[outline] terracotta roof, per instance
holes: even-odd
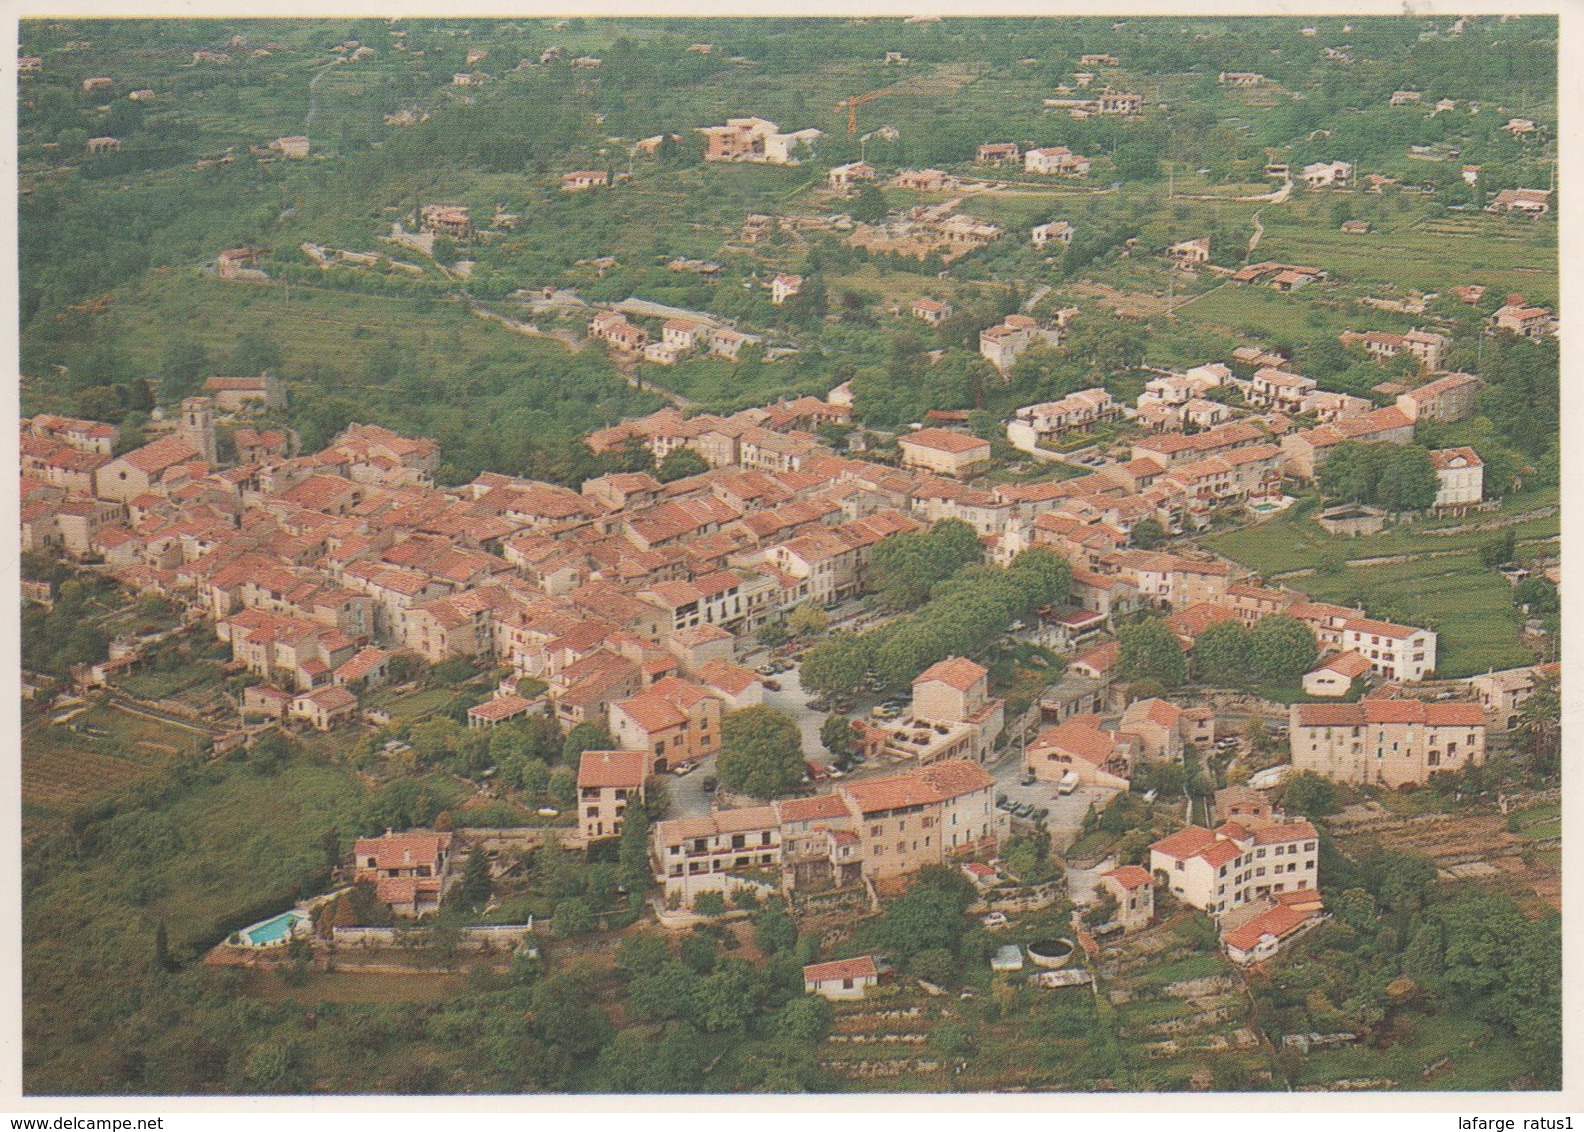
[[[1347,650],[1332,655],[1311,671],[1331,671],[1351,679],[1360,676],[1369,671],[1371,666],[1369,660],[1355,651]]]
[[[1427,703],[1423,701],[1407,699],[1372,699],[1353,704],[1296,704],[1294,719],[1298,726],[1363,726],[1372,724],[1421,723],[1430,726],[1451,726],[1484,727],[1485,721],[1480,705],[1470,702]]]
[[[1191,825],[1150,845],[1151,850],[1173,858],[1185,859],[1198,855],[1217,840],[1214,831],[1195,825]]]
[[[950,454],[959,455],[982,449],[988,451],[991,445],[988,441],[964,433],[935,428],[927,428],[898,436],[898,442],[932,449]]]
[[[619,788],[636,788],[642,786],[648,770],[649,758],[647,751],[635,750],[589,751],[582,752],[578,773],[578,787]]]
[[[1103,673],[1111,670],[1119,662],[1121,647],[1119,641],[1112,640],[1083,651],[1072,658],[1070,664],[1081,664]]]
[[[701,682],[730,696],[740,695],[758,681],[757,675],[745,668],[724,660],[712,660],[699,667],[696,674]]]
[[[788,823],[846,818],[850,817],[850,812],[842,798],[835,794],[824,794],[806,798],[796,798],[775,802],[781,823]]]
[[[864,978],[878,978],[878,973],[873,957],[867,955],[859,957],[803,966],[803,975],[805,982],[820,982]]]
[[[198,458],[199,453],[178,436],[169,436],[143,446],[125,454],[121,459],[136,469],[147,474],[157,473],[175,465]]]
[[[1482,467],[1482,460],[1471,447],[1457,447],[1447,449],[1432,450],[1429,454],[1433,466],[1439,470],[1460,467]]]
[[[1315,839],[1317,835],[1315,827],[1307,821],[1299,819],[1281,822],[1257,823],[1245,822],[1246,831],[1255,845],[1281,844]]]
[[[1270,935],[1278,941],[1290,935],[1310,918],[1309,913],[1279,902],[1276,907],[1256,917],[1225,935],[1222,941],[1227,947],[1246,952],[1255,947],[1264,936]]]
[[[989,670],[964,657],[949,657],[931,666],[913,680],[914,687],[922,683],[941,682],[959,691],[966,692],[987,676]]]
[[[1126,865],[1101,874],[1101,878],[1113,880],[1126,890],[1130,891],[1151,885],[1152,879],[1148,871],[1136,865]]]
[[[533,702],[514,694],[499,696],[470,708],[468,714],[472,717],[489,721],[499,721],[526,712],[532,708]]]
[[[947,760],[897,776],[864,780],[843,785],[842,791],[856,802],[864,814],[914,805],[937,803],[993,786],[994,780],[979,764],[965,760]]]
[[[370,856],[375,857],[377,869],[411,868],[421,864],[435,865],[441,853],[450,845],[452,834],[442,832],[412,831],[400,833],[387,833],[381,837],[356,839],[354,850],[355,859],[360,863]]]
[[[1054,748],[1082,759],[1095,766],[1101,766],[1115,755],[1116,743],[1113,733],[1102,730],[1092,722],[1093,717],[1073,717],[1056,726],[1043,731],[1029,747],[1030,752]]]

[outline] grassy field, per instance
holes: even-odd
[[[343,969],[332,972],[310,971],[301,985],[291,986],[272,971],[258,970],[249,971],[243,988],[247,995],[272,1004],[290,1003],[312,1007],[324,1003],[347,1004],[380,1003],[430,1003],[454,997],[464,989],[465,981],[462,976],[437,972],[406,976]]]
[[[74,810],[120,792],[133,783],[160,770],[173,757],[191,750],[198,736],[191,732],[99,705],[73,720],[95,731],[86,735],[42,720],[24,729],[21,746],[24,831],[30,835],[56,829]]]
[[[1311,211],[1301,223],[1282,223],[1283,216],[1267,213],[1261,220],[1267,225],[1257,252],[1258,258],[1323,267],[1348,282],[1375,281],[1428,291],[1439,291],[1454,283],[1477,282],[1497,292],[1519,291],[1534,302],[1553,306],[1558,291],[1555,225],[1466,214],[1452,221],[1408,217],[1387,219],[1366,235],[1349,235]],[[1358,216],[1367,217],[1367,194],[1353,194],[1352,205]]]
[[[1320,301],[1326,294],[1326,284],[1312,285],[1297,292],[1284,294],[1260,285],[1226,284],[1175,308],[1177,318],[1212,326],[1228,327],[1263,342],[1291,342],[1334,337],[1346,330],[1357,328],[1360,316],[1353,311],[1350,304],[1335,305]],[[1412,323],[1403,318],[1383,312],[1370,312],[1370,326],[1386,330],[1408,329]],[[1267,251],[1262,243],[1259,254]]]
[[[1436,528],[1495,519],[1499,514],[1486,514],[1470,519],[1434,521],[1390,528],[1378,534],[1356,538],[1342,538],[1329,535],[1307,515],[1294,516],[1290,509],[1258,524],[1206,539],[1207,546],[1266,576],[1313,567],[1326,555],[1340,555],[1350,560],[1475,548],[1495,539],[1502,532],[1470,531],[1438,536],[1425,533]],[[1511,526],[1519,540],[1554,538],[1559,533],[1559,515],[1532,518]],[[1554,490],[1529,494],[1508,504],[1503,511],[1520,513],[1554,502]]]
[[[1476,554],[1470,553],[1413,562],[1350,570],[1340,575],[1305,577],[1304,588],[1316,599],[1347,604],[1361,603],[1373,616],[1432,625],[1439,632],[1437,674],[1450,679],[1532,663],[1534,658],[1521,643],[1509,585],[1499,574],[1481,565]]]
[[[1314,1052],[1307,1057],[1293,1084],[1325,1084],[1348,1079],[1385,1078],[1396,1081],[1398,1089],[1415,1090],[1499,1091],[1528,1068],[1528,1061],[1514,1040],[1469,1017],[1450,1010],[1430,1016],[1416,1016],[1411,1024],[1410,1039],[1383,1050],[1362,1044]],[[1423,1072],[1445,1056],[1451,1065],[1428,1079]]]

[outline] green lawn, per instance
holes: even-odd
[[[397,699],[385,707],[394,721],[413,721],[433,713],[449,703],[455,693],[454,689],[442,688],[432,688]]]
[[[1347,571],[1339,575],[1306,577],[1303,586],[1316,599],[1346,604],[1362,603],[1373,616],[1434,626],[1439,634],[1437,674],[1443,677],[1459,677],[1532,663],[1534,658],[1521,643],[1509,585],[1499,574],[1480,565],[1476,553]]]

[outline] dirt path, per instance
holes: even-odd
[[[1344,565],[1349,568],[1364,569],[1373,567],[1460,556],[1474,553],[1477,548],[1461,547],[1345,560]],[[1312,576],[1317,572],[1313,566],[1300,569],[1270,574],[1272,580]],[[1524,546],[1552,543],[1557,539],[1553,536],[1517,540],[1516,546]]]

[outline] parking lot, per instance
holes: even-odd
[[[1083,821],[1092,804],[1097,810],[1104,807],[1114,795],[1114,791],[1096,787],[1080,787],[1068,796],[1059,794],[1054,783],[1041,781],[1026,786],[1021,784],[1022,764],[1015,747],[1009,747],[998,761],[989,768],[996,781],[997,797],[1005,796],[1008,802],[1015,804],[1029,803],[1036,809],[1049,810],[1045,820],[1055,851],[1061,852],[1081,835]]]

